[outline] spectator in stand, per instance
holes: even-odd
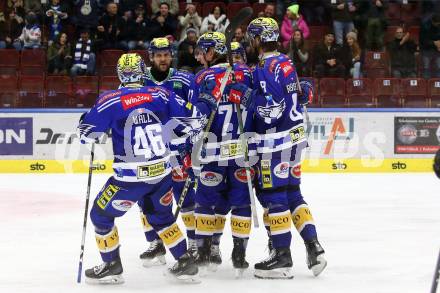
[[[72,23],[78,27],[80,31],[84,29],[89,29],[95,31],[95,29],[98,25],[99,17],[99,4],[98,0],[73,0],[74,9],[75,13],[74,13],[72,18]]]
[[[357,38],[357,33],[353,31],[346,34],[346,43],[343,49],[343,57],[345,58],[345,62],[346,76],[351,77],[356,79],[361,77],[361,67],[362,51],[359,45]]]
[[[255,52],[254,48],[250,45],[250,43],[245,34],[242,27],[238,27],[235,32],[235,37],[234,35],[233,41],[240,43],[242,49],[243,48],[244,50],[246,55],[247,63],[250,64],[256,64],[258,61],[258,56]]]
[[[121,40],[121,33],[123,29],[123,23],[122,19],[118,14],[118,7],[116,3],[112,2],[107,4],[106,13],[100,18],[98,27],[97,28],[98,33],[97,36],[98,41],[98,45],[100,49],[116,49],[127,50],[127,44]]]
[[[324,77],[344,77],[345,73],[345,68],[343,64],[343,60],[341,54],[341,47],[335,43],[334,33],[330,32],[324,36],[324,41],[316,46],[314,54],[315,62],[315,76],[319,78]]]
[[[48,24],[50,33],[49,39],[50,43],[56,40],[61,32],[63,27],[65,25],[64,21],[68,18],[67,10],[66,6],[60,4],[60,0],[50,0],[51,4],[46,7],[45,15],[46,17],[46,23]]]
[[[7,45],[6,39],[9,38],[9,42],[11,42],[11,40],[8,34],[7,27],[6,19],[4,13],[1,9],[1,6],[0,8],[0,49],[4,49],[8,46]]]
[[[420,32],[420,47],[422,55],[423,69],[423,77],[427,79],[434,77],[440,77],[440,14],[434,14],[431,18],[423,23],[422,24]],[[434,74],[432,74],[431,65],[434,64]]]
[[[79,75],[94,75],[95,72],[96,58],[94,51],[93,41],[90,38],[89,32],[87,29],[83,29],[80,34],[80,38],[75,45],[74,50],[73,61],[73,65],[70,72],[72,77]]]
[[[353,20],[354,14],[357,9],[356,5],[358,4],[352,0],[336,0],[331,4],[332,8],[333,28],[335,33],[336,43],[342,47],[344,40],[344,35],[354,30],[354,25]]]
[[[120,6],[120,11],[123,15],[126,11],[132,11],[130,12],[134,13],[136,8],[140,5],[144,5],[146,1],[144,0],[121,0],[120,2],[119,0]]]
[[[150,38],[164,37],[171,36],[175,39],[178,23],[177,18],[170,13],[170,7],[168,3],[165,2],[160,5],[160,11],[156,13],[155,17],[153,18]]]
[[[358,16],[362,18],[361,23],[366,23],[360,25],[366,25],[366,29],[365,33],[366,37],[366,48],[369,50],[382,50],[384,45],[383,41],[385,32],[387,27],[387,22],[385,14],[388,4],[388,0],[368,0],[364,1],[360,1],[358,7],[357,12]]]
[[[25,0],[24,2],[24,6],[26,14],[28,14],[31,12],[35,14],[38,20],[41,20],[43,13],[41,2],[41,0]]]
[[[281,34],[283,46],[284,48],[288,48],[290,42],[292,38],[294,31],[298,29],[302,31],[305,40],[308,38],[310,34],[309,28],[303,17],[299,13],[299,4],[295,4],[288,7],[285,14],[281,28]]]
[[[132,50],[136,48],[138,43],[137,41],[138,35],[137,31],[136,30],[136,23],[133,17],[133,12],[130,10],[126,10],[123,14],[121,21],[121,32],[119,38],[121,43],[121,47],[124,48],[128,48],[128,50]]]
[[[9,48],[13,47],[18,50],[21,50],[21,43],[18,38],[21,34],[25,24],[25,15],[26,15],[23,4],[23,0],[13,0],[9,3],[8,1],[7,15],[10,17],[5,16],[6,20],[5,24],[6,28],[6,38],[5,36],[6,47]]]
[[[409,31],[405,33],[403,27],[398,26],[396,30],[394,40],[389,42],[387,45],[387,50],[389,54],[391,63],[391,68],[392,76],[396,78],[413,78],[417,77],[416,66],[416,54],[418,54],[418,50],[417,45],[414,41],[410,39]]]
[[[23,29],[21,34],[16,41],[19,41],[20,45],[20,49],[33,49],[41,47],[41,30],[39,26],[37,16],[33,12],[29,12],[25,18],[25,26]]]
[[[310,24],[321,25],[328,23],[326,15],[330,14],[327,10],[328,4],[325,2],[332,2],[327,0],[300,0],[296,3],[300,5],[302,14],[306,22]]]
[[[186,37],[187,33],[187,29],[192,28],[196,30],[197,35],[201,34],[200,33],[200,29],[202,24],[202,19],[198,14],[196,10],[196,6],[194,4],[188,3],[186,7],[186,14],[183,16],[179,16],[179,20],[180,24],[182,30],[180,38],[182,40]]]
[[[278,23],[278,21],[277,17],[275,13],[276,11],[275,4],[271,3],[267,3],[267,5],[265,7],[264,11],[260,12],[258,15],[258,17],[267,17],[275,19]]]
[[[150,35],[150,30],[152,23],[151,19],[145,15],[145,9],[143,4],[139,4],[135,10],[135,24],[136,26],[135,31],[137,34],[137,47],[141,49],[148,49],[150,40],[151,40]]]
[[[298,29],[294,32],[292,40],[290,43],[289,50],[288,54],[290,58],[294,63],[296,69],[299,76],[303,77],[304,76],[310,76],[310,69],[309,62],[310,56],[308,48],[304,39],[303,34],[301,30]]]
[[[72,60],[71,47],[67,40],[67,33],[62,33],[57,36],[56,41],[51,44],[48,49],[47,53],[48,69],[48,73],[51,74],[67,75],[71,66]]]
[[[196,68],[200,66],[197,60],[195,59],[194,54],[198,37],[197,30],[191,27],[186,30],[186,37],[180,44],[178,48],[178,67],[183,70],[193,73],[195,72]]]
[[[214,31],[218,32],[225,33],[226,28],[229,24],[229,20],[228,20],[226,15],[220,6],[215,6],[209,15],[203,19],[202,25],[201,28],[201,34],[208,32],[214,32]]]
[[[159,13],[161,9],[161,5],[165,2],[168,6],[169,13],[175,16],[177,16],[179,13],[179,4],[178,0],[152,0],[151,6],[153,15],[154,14],[158,14]]]

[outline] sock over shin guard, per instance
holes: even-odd
[[[95,234],[96,242],[102,258],[103,262],[110,262],[119,256],[119,237],[117,227],[113,226],[112,230],[103,230],[95,229]]]
[[[188,239],[195,239],[195,229],[196,225],[195,221],[194,210],[186,211],[181,210],[181,217],[186,228],[187,236]]]
[[[144,213],[141,210],[140,214],[144,232],[146,238],[148,242],[151,242],[155,240],[159,239],[159,236],[154,229],[148,222],[146,217]]]
[[[175,259],[177,259],[184,254],[187,250],[186,242],[185,238],[176,222],[171,224],[171,225],[163,227],[157,232],[165,245],[169,250]]]
[[[273,244],[273,247],[276,248],[290,247],[292,237],[291,232],[291,218],[290,211],[287,206],[280,206],[278,207],[270,207],[269,211],[270,231]]]

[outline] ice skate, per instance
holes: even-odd
[[[219,247],[219,245],[212,245],[210,250],[210,254],[208,270],[213,272],[217,271],[218,266],[222,264],[222,260],[221,253]]]
[[[327,262],[324,257],[324,250],[316,238],[313,240],[305,243],[307,252],[307,264],[309,269],[313,272],[314,276],[318,276],[326,267],[327,266]]]
[[[123,270],[120,258],[118,258],[110,262],[105,262],[100,265],[94,267],[85,271],[85,279],[86,283],[91,284],[121,284],[125,282],[122,276]]]
[[[278,249],[273,249],[271,255],[265,260],[259,263],[255,264],[255,269],[254,276],[258,278],[267,279],[293,279],[292,264],[291,254],[289,248],[280,248]]]
[[[165,255],[166,253],[165,247],[161,239],[157,239],[152,242],[151,242],[149,247],[145,252],[140,255],[140,258],[143,262],[143,266],[146,267],[165,265],[166,263]]]
[[[245,239],[238,238],[234,238],[233,240],[234,244],[231,257],[234,269],[235,269],[235,276],[236,278],[240,278],[242,277],[245,270],[249,267],[249,263],[245,260],[246,254]]]
[[[210,261],[211,247],[212,243],[212,239],[208,237],[208,238],[201,239],[198,241],[202,241],[202,245],[198,247],[197,255],[196,258],[196,262],[198,266],[200,273],[201,277],[202,276],[206,275]]]
[[[201,283],[198,274],[198,269],[195,258],[190,252],[186,252],[185,254],[181,256],[173,266],[166,271],[168,275],[173,277],[179,281],[185,283]]]

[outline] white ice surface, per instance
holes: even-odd
[[[224,263],[215,274],[207,275],[199,285],[182,285],[171,283],[161,275],[165,267],[149,269],[143,268],[138,256],[146,247],[137,207],[116,221],[119,229],[125,284],[118,286],[94,286],[76,283],[87,178],[86,174],[74,175],[0,175],[0,292],[42,292],[46,293],[93,292],[237,292],[311,293],[315,292],[398,293],[418,293],[429,292],[436,258],[440,244],[440,181],[431,174],[303,174],[302,190],[315,218],[321,242],[325,249],[329,265],[322,275],[315,279],[307,268],[305,262],[305,247],[295,231],[292,248],[295,279],[286,281],[258,280],[253,278],[250,269],[243,279],[235,280],[230,261],[232,242],[228,226],[222,240],[221,247]],[[265,229],[261,227],[252,231],[248,249],[248,259],[252,265],[267,256]],[[93,228],[89,220],[84,261],[84,270],[101,262],[94,240]],[[91,201],[107,179],[108,175],[95,175],[93,179]],[[167,253],[168,264],[174,262]]]

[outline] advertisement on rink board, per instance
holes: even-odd
[[[309,113],[311,126],[308,130],[309,146],[303,153],[302,172],[430,172],[432,168],[432,155],[440,144],[440,112],[327,112],[315,111]],[[76,132],[76,128],[81,112],[67,110],[60,113],[56,112],[26,113],[4,112],[0,113],[0,173],[76,173],[87,172],[90,158],[90,145],[81,145]],[[111,138],[103,137],[95,147],[95,157],[94,172],[112,173],[111,162],[113,158],[112,153]]]

